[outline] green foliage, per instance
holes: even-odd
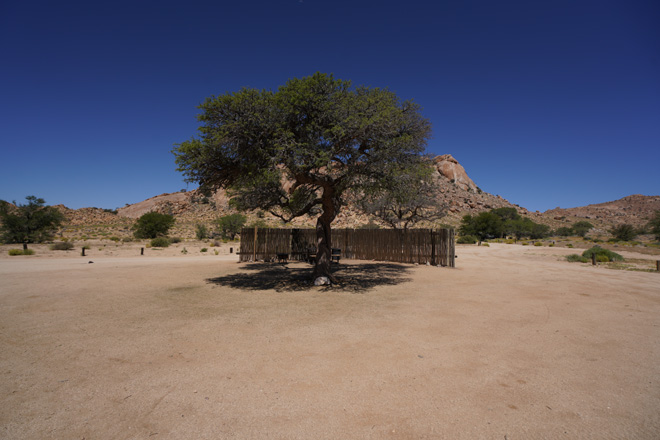
[[[586,263],[590,261],[589,258],[576,254],[571,254],[566,256],[566,260],[569,262],[579,262]]]
[[[560,227],[555,231],[555,235],[559,236],[564,237],[572,236],[574,232],[572,227]]]
[[[608,255],[598,254],[600,255],[596,255],[596,261],[599,262],[611,262],[610,257],[606,256]]]
[[[575,246],[571,243],[569,243],[568,245],[567,243],[567,248],[572,248]]]
[[[460,235],[456,240],[457,245],[458,244],[473,244],[477,243],[478,239],[476,236],[470,235]]]
[[[622,261],[625,259],[620,255],[607,249],[602,248],[599,246],[595,246],[587,250],[582,253],[582,256],[591,259],[593,254],[595,254],[598,260],[598,256],[605,256],[607,259],[607,261]]]
[[[205,224],[196,224],[195,226],[196,238],[199,240],[203,240],[207,238],[208,236],[208,230]]]
[[[535,241],[534,246],[540,247],[543,246],[543,243],[541,242],[536,242]]]
[[[157,213],[158,212],[150,212],[141,216],[136,222],[134,226],[134,234],[136,238],[143,239],[150,239],[162,236],[166,236],[169,230],[173,225],[175,221],[174,217],[170,215]]]
[[[38,243],[50,240],[57,229],[61,225],[64,220],[63,214],[56,208],[49,206],[45,206],[45,200],[34,196],[27,196],[26,199],[28,203],[23,205],[14,203],[15,208],[5,201],[0,200],[0,241],[7,243]]]
[[[480,242],[488,238],[493,238],[501,236],[503,232],[503,223],[500,217],[490,212],[483,212],[475,217],[468,215],[463,217],[459,230],[459,235],[472,235],[477,237]]]
[[[170,244],[170,240],[166,237],[155,237],[157,238],[153,238],[150,242],[151,247],[168,247]]]
[[[516,209],[512,207],[503,207],[499,208],[493,209],[490,212],[498,216],[502,221],[511,220],[517,220],[521,218]]]
[[[637,236],[637,232],[635,228],[631,225],[627,224],[623,224],[615,227],[610,231],[614,238],[621,241],[628,241],[633,240]]]
[[[185,247],[181,250],[181,253],[185,255],[186,253],[187,255],[188,251]]]
[[[647,225],[648,231],[654,235],[656,240],[660,242],[660,210],[656,211],[655,211],[654,215],[648,223]]]
[[[58,242],[51,244],[49,248],[52,250],[70,250],[74,248],[74,243],[72,242]]]
[[[179,237],[170,237],[169,239],[171,244],[178,243],[179,243],[183,240]]]
[[[432,222],[440,219],[446,215],[446,205],[438,198],[439,188],[433,177],[434,169],[431,164],[421,166],[417,165],[413,167],[394,169],[388,178],[365,188],[364,193],[358,200],[358,205],[364,213],[376,217],[394,229],[407,229],[422,221]]]
[[[235,236],[240,233],[241,229],[245,224],[247,220],[246,216],[236,213],[237,214],[232,214],[221,217],[217,220],[218,227],[220,231],[223,238],[228,238],[234,240]],[[266,223],[262,220],[257,220],[264,223]]]
[[[32,249],[9,249],[8,254],[9,256],[28,255],[34,255],[35,251]]]
[[[201,247],[200,252],[204,253],[208,251],[209,250],[205,247],[203,248],[202,249]]]
[[[584,237],[594,226],[590,222],[586,221],[582,220],[584,221],[579,221],[573,224],[572,228],[576,236]]]

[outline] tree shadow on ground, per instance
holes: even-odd
[[[251,263],[243,267],[245,271],[234,274],[206,279],[207,283],[230,287],[243,290],[258,291],[262,290],[289,291],[304,291],[314,287],[312,277],[313,267],[291,267],[274,263]],[[323,289],[360,293],[379,286],[397,285],[411,280],[406,276],[410,271],[410,267],[402,264],[383,262],[333,265],[333,273],[340,283],[329,286],[324,286]]]

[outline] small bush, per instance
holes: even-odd
[[[201,248],[200,251],[201,252],[207,252],[208,250],[208,249],[204,247],[205,248]]]
[[[215,255],[219,255],[219,251],[217,249],[215,250],[214,251]]]
[[[554,247],[555,245],[555,243],[551,243],[550,242],[549,247]]]
[[[115,236],[113,236],[109,237],[110,240],[115,242],[119,242],[121,239],[119,237]]]
[[[170,245],[170,241],[168,238],[164,237],[159,237],[152,239],[150,242],[151,247],[167,247]]]
[[[133,242],[133,238],[131,237],[124,237],[123,239],[122,237],[122,242],[126,243],[131,242]]]
[[[573,248],[574,247],[572,243],[568,243],[570,244],[567,244],[568,249],[569,248]]]
[[[602,255],[607,257],[607,261],[622,261],[625,259],[620,255],[607,249],[602,248],[599,246],[595,246],[583,252],[582,256],[591,259],[593,254],[595,254],[597,261],[600,261],[598,256]]]
[[[196,224],[195,228],[196,236],[197,240],[203,240],[207,238],[208,236],[208,230],[205,224]]]
[[[544,245],[540,242],[537,242],[533,245],[539,247]]]
[[[185,255],[186,254],[188,253],[187,249],[184,247],[181,252],[181,253]]]
[[[610,260],[608,256],[607,255],[599,254],[601,255],[596,255],[596,261],[599,262],[609,262]]]
[[[457,238],[456,243],[459,244],[473,244],[477,243],[478,240],[476,236],[470,235],[462,235]]]
[[[28,255],[34,255],[35,251],[31,249],[25,249],[27,250],[19,249],[9,249],[8,254],[9,256]]]
[[[568,262],[578,262],[585,263],[589,262],[589,259],[585,257],[581,256],[577,254],[572,254],[565,257]]]
[[[169,239],[170,243],[174,244],[177,243],[179,243],[183,240],[179,237],[172,237]]]
[[[72,242],[58,242],[54,243],[49,246],[50,250],[70,250],[74,248],[74,243]]]
[[[489,247],[489,243],[485,242],[481,244],[483,245],[481,246]]]
[[[522,246],[526,246],[530,244],[527,242],[522,242],[521,244]]]

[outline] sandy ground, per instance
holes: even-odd
[[[92,247],[89,257],[80,257],[80,251],[0,259],[0,439],[526,439],[656,439],[660,437],[660,273],[618,271],[560,260],[570,249],[493,245],[489,247],[458,246],[457,269],[358,261],[343,261],[336,273],[344,285],[332,288],[308,287],[309,264],[239,264],[225,246],[218,255],[196,251],[183,255],[179,249],[147,252],[142,258],[128,245],[111,254]]]

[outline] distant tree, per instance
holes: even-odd
[[[195,225],[195,231],[197,240],[203,240],[207,238],[208,236],[208,230],[206,226],[206,225],[200,223]]]
[[[498,216],[502,221],[513,220],[517,220],[521,218],[516,209],[512,207],[502,207],[500,208],[496,208],[491,210],[490,212]]]
[[[632,240],[636,237],[637,233],[636,229],[631,225],[627,224],[623,224],[615,227],[611,229],[611,233],[615,239],[623,241],[628,241]]]
[[[531,228],[529,238],[534,239],[540,239],[549,236],[550,232],[550,228],[548,225],[540,224],[534,222],[529,219],[525,219],[531,221]]]
[[[239,233],[246,222],[246,216],[236,213],[220,217],[217,221],[217,223],[223,238],[228,238],[233,240],[238,233]]]
[[[656,210],[658,211],[655,211],[654,215],[649,222],[647,226],[650,233],[654,234],[657,241],[660,241],[660,210]]]
[[[584,221],[579,221],[573,224],[572,228],[574,232],[577,236],[584,237],[594,226],[590,222],[586,221],[582,220]]]
[[[373,185],[387,178],[393,169],[420,162],[426,141],[430,135],[430,123],[421,116],[419,106],[409,101],[402,101],[392,92],[386,89],[363,87],[352,88],[350,83],[321,73],[308,77],[290,80],[276,91],[247,89],[207,99],[201,106],[199,137],[179,144],[173,150],[179,170],[192,182],[198,182],[202,188],[225,188],[240,209],[262,209],[285,221],[305,215],[316,215],[317,255],[313,278],[326,277],[332,281],[337,281],[331,273],[331,224],[345,203],[349,189],[357,191],[364,185]]]
[[[173,216],[166,214],[162,214],[155,212],[150,212],[141,216],[136,222],[133,228],[135,237],[139,239],[154,239],[152,238],[167,236],[170,228],[174,225],[175,221]]]
[[[381,181],[376,190],[371,193],[368,189],[360,198],[358,205],[363,212],[376,217],[393,228],[405,230],[422,221],[437,221],[446,215],[446,205],[438,199],[439,187],[433,179],[431,166],[421,166],[410,169],[404,169],[394,170],[386,180]]]
[[[471,235],[476,237],[481,241],[487,239],[501,236],[503,232],[503,222],[499,216],[490,212],[483,212],[475,217],[468,215],[463,217],[459,230],[459,235]]]
[[[45,205],[45,200],[34,196],[27,196],[26,199],[28,203],[24,205],[14,203],[14,207],[4,200],[0,200],[0,239],[6,243],[38,243],[50,240],[56,231],[64,220],[63,214],[56,208]]]
[[[555,231],[555,235],[565,237],[572,236],[574,233],[573,228],[569,227],[560,227]]]

